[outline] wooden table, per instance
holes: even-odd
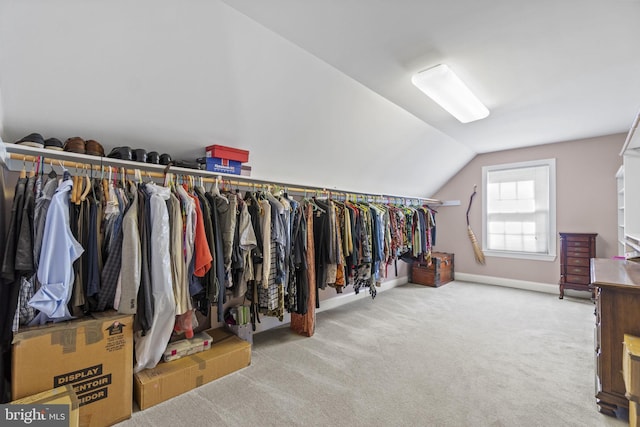
[[[596,367],[596,399],[600,412],[608,415],[615,416],[615,410],[619,407],[628,408],[628,401],[625,396],[625,387],[622,375],[622,356],[624,333],[640,336],[640,264],[631,261],[593,258],[591,264],[591,277],[596,296],[596,307],[595,314],[596,318],[595,339]]]

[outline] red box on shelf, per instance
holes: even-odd
[[[249,151],[220,145],[212,145],[206,147],[206,157],[212,157],[236,161],[243,163],[248,162],[249,155]]]

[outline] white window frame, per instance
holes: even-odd
[[[547,261],[554,261],[556,257],[556,185],[556,158],[488,166],[482,168],[483,189],[482,206],[482,245],[485,256],[525,259]],[[549,215],[548,244],[548,253],[537,253],[503,250],[491,250],[487,249],[487,233],[488,229],[487,216],[487,174],[494,171],[534,167],[539,166],[549,166]]]

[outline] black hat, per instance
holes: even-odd
[[[147,153],[146,163],[156,164],[159,164],[159,153],[155,151],[151,151]]]
[[[15,143],[36,148],[43,148],[44,144],[44,140],[41,134],[37,133],[32,133],[22,138]]]
[[[143,163],[147,161],[147,151],[144,149],[133,149],[132,152],[132,160],[135,161],[139,162],[143,162]]]
[[[163,165],[169,165],[173,163],[172,160],[171,156],[168,154],[164,153],[160,155],[159,159],[159,163]]]
[[[59,139],[55,138],[49,138],[44,141],[44,148],[53,150],[62,151],[63,149],[63,144]]]

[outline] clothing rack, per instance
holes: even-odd
[[[99,174],[103,177],[107,173],[164,180],[169,173],[179,177],[191,177],[209,183],[215,183],[237,187],[283,191],[308,196],[327,197],[331,198],[336,197],[345,200],[401,204],[405,205],[422,204],[439,205],[443,203],[436,199],[411,196],[366,193],[334,188],[330,189],[313,186],[283,183],[231,174],[137,162],[54,150],[36,148],[15,144],[3,143],[7,153],[5,164],[8,170],[15,171],[26,170],[27,163],[31,163],[33,171],[41,158],[45,158],[44,166],[64,168],[70,170],[76,169],[76,174],[89,173]]]

